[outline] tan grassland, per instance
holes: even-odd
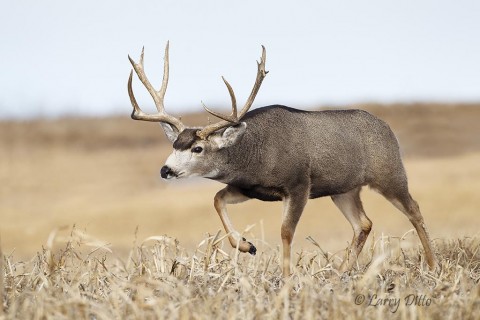
[[[213,207],[213,195],[223,186],[216,182],[201,180],[166,182],[160,180],[158,172],[171,148],[157,124],[132,121],[128,118],[65,118],[54,120],[0,121],[0,238],[3,255],[3,307],[0,312],[0,318],[171,318],[340,318],[480,318],[480,196],[480,105],[413,104],[384,106],[374,105],[356,106],[370,111],[389,123],[399,139],[403,152],[412,195],[418,201],[436,247],[441,267],[433,273],[427,271],[413,227],[403,215],[379,195],[365,188],[362,197],[367,214],[373,222],[373,232],[357,266],[351,274],[339,275],[335,271],[343,258],[352,234],[350,225],[327,197],[310,201],[298,226],[294,242],[294,275],[282,281],[279,265],[281,203],[269,203],[253,200],[229,208],[230,215],[238,230],[257,246],[258,256],[240,255],[223,240],[224,233]],[[206,115],[189,115],[181,119],[192,125],[206,123]],[[361,295],[365,296],[366,302],[356,303]],[[417,297],[414,303],[408,304],[410,297]],[[396,310],[395,299],[402,300]]]

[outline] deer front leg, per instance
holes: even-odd
[[[228,237],[230,244],[236,249],[238,244],[239,251],[243,252],[247,252],[253,255],[257,254],[255,246],[251,243],[247,242],[245,238],[241,237],[240,233],[235,230],[228,216],[226,208],[226,204],[234,204],[243,202],[249,200],[250,198],[244,195],[236,188],[231,186],[227,186],[216,194],[214,200],[214,205],[217,212],[218,213]]]
[[[309,191],[301,191],[299,192],[285,197],[283,201],[284,205],[283,218],[281,229],[281,235],[283,247],[283,277],[288,277],[290,274],[291,245],[296,227],[308,199]]]

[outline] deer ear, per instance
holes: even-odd
[[[239,124],[234,126],[228,127],[228,128],[224,130],[222,134],[215,137],[214,136],[214,140],[217,145],[219,149],[226,148],[231,146],[238,142],[243,136],[246,130],[247,125],[244,121]]]
[[[179,132],[173,127],[167,123],[161,122],[160,123],[160,124],[162,127],[168,140],[173,143],[176,141],[179,134]]]

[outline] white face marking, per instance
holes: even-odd
[[[205,162],[204,154],[205,150],[200,153],[195,153],[190,150],[174,150],[171,155],[167,159],[165,165],[170,168],[171,172],[168,174],[166,179],[176,178],[197,177],[213,178],[219,174],[218,170],[214,168],[210,165]]]
[[[167,179],[173,178],[177,178],[186,177],[192,176],[190,170],[195,161],[192,152],[189,150],[184,150],[180,151],[178,150],[174,150],[171,155],[167,159],[165,165],[171,169],[172,173],[167,175]]]

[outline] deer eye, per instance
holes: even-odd
[[[191,151],[191,152],[196,153],[201,153],[203,150],[203,148],[198,146],[196,147],[194,147]]]

